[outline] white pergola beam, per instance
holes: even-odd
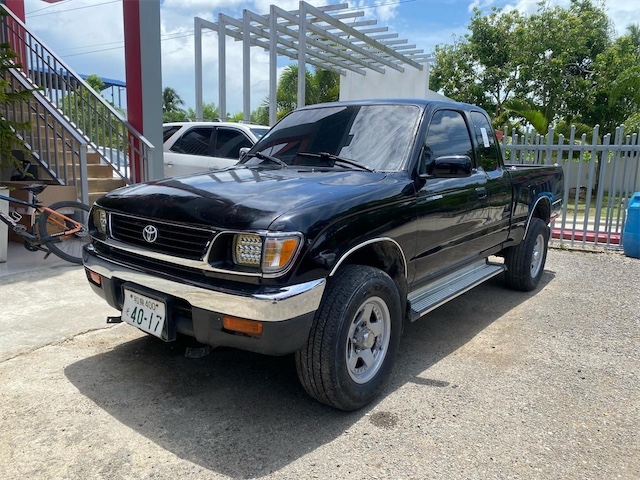
[[[277,56],[281,55],[298,61],[298,106],[305,105],[306,63],[345,75],[347,70],[363,75],[369,70],[384,74],[387,67],[403,73],[405,64],[422,71],[425,65],[434,61],[434,57],[413,45],[409,45],[407,39],[398,39],[398,33],[388,33],[388,27],[377,26],[377,20],[356,20],[365,16],[362,10],[349,11],[349,5],[345,3],[315,7],[301,0],[299,10],[287,11],[272,4],[268,15],[260,15],[245,9],[240,20],[222,14],[218,14],[218,22],[212,22],[199,18],[194,19],[196,86],[196,118],[201,120],[203,97],[202,33],[205,28],[218,31],[219,97],[220,117],[226,118],[226,36],[243,42],[243,119],[250,120],[250,46],[257,46],[269,52],[269,124],[275,123],[277,103]],[[347,24],[341,20],[353,20]],[[339,12],[330,15],[326,12]]]
[[[312,23],[301,22],[306,25],[306,30],[310,30],[317,34],[325,36],[327,40],[341,45],[346,48],[354,51],[364,56],[402,72],[404,69],[382,58],[375,58],[371,54],[361,47],[360,47],[345,39],[338,37],[331,33]],[[276,12],[284,18],[292,17],[288,12],[276,6]],[[314,11],[321,15],[327,15],[316,9]],[[315,8],[307,5],[309,9]],[[357,31],[354,28],[353,31]]]
[[[223,18],[223,23],[236,27],[236,31],[227,27],[224,33],[238,41],[243,41],[242,22],[222,14],[218,14]],[[339,74],[344,75],[346,72],[335,66],[336,62],[333,62],[331,58],[327,56],[326,63],[312,59],[307,60],[309,63],[324,69],[333,71]],[[292,44],[291,51],[281,47],[276,48],[278,54],[288,57],[292,59],[297,59],[298,51],[297,44]],[[270,51],[270,44],[264,40],[259,39],[257,36],[252,36],[249,41],[250,41],[251,45],[260,47],[267,51]],[[219,22],[212,25],[219,25]],[[353,70],[353,68],[348,69]]]
[[[385,46],[371,39],[367,35],[363,34],[356,29],[340,22],[334,19],[322,11],[310,5],[307,5],[307,12],[322,19],[327,23],[352,34],[356,38],[369,44],[374,48],[379,50],[383,53],[386,53],[399,60],[419,70],[423,69],[422,65],[404,57],[400,54]]]
[[[362,75],[366,75],[366,71],[361,68],[353,67],[347,62],[351,59],[347,52],[339,50],[331,46],[326,45],[314,39],[307,36],[306,43],[312,47],[307,46],[307,53],[312,56],[323,62],[327,62],[328,65],[335,64],[343,68],[348,69]],[[277,31],[283,33],[285,36],[278,36],[277,42],[289,48],[297,50],[298,46],[296,42],[299,33],[288,27],[278,24]],[[251,31],[256,35],[265,38],[271,38],[271,33],[260,27],[251,26]],[[250,17],[253,22],[264,25],[270,22],[265,22],[263,17],[250,11]],[[366,63],[362,61],[361,65],[368,68]],[[285,39],[284,37],[292,38],[292,40]],[[335,59],[336,56],[341,59]]]

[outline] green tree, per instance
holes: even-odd
[[[479,9],[475,9],[469,27],[470,33],[450,45],[435,46],[436,63],[431,73],[430,81],[432,90],[442,90],[445,95],[459,101],[476,104],[497,115],[503,112],[502,105],[507,99],[512,97],[518,81],[518,69],[522,62],[522,39],[525,19],[516,11],[504,13],[494,8],[490,14],[485,16]]]
[[[543,4],[537,13],[527,18],[523,42],[527,52],[519,72],[520,83],[517,95],[530,99],[542,110],[549,121],[561,117],[569,118],[580,117],[592,92],[593,74],[593,65],[597,56],[611,46],[612,27],[602,4],[596,4],[590,0],[572,0],[568,8],[557,6],[553,7]]]
[[[14,60],[19,56],[11,48],[8,43],[0,43],[0,106],[2,106],[3,115],[0,119],[0,169],[5,170],[10,174],[14,169],[22,170],[22,163],[13,153],[14,150],[21,150],[26,151],[24,145],[16,135],[16,131],[31,129],[31,121],[22,122],[11,119],[4,111],[16,107],[20,110],[19,104],[28,102],[33,96],[32,90],[13,91],[8,80],[9,73],[9,69],[14,68],[19,68],[21,65]]]
[[[186,119],[186,112],[180,107],[184,105],[184,101],[182,99],[174,89],[170,87],[165,87],[163,91],[162,100],[163,120],[164,122],[183,121]]]
[[[475,9],[469,28],[470,32],[452,45],[438,46],[436,50],[436,62],[431,75],[431,87],[456,100],[478,104],[498,116],[504,112],[503,103],[513,98],[528,102],[543,114],[549,123],[558,118],[579,119],[592,92],[595,59],[611,46],[611,27],[603,6],[590,0],[572,0],[568,8],[552,7],[542,2],[538,12],[528,17],[522,16],[515,11],[505,12],[495,9],[488,16]]]
[[[339,100],[339,74],[329,71],[316,69],[311,73],[308,69],[305,73],[305,104],[309,105],[314,104],[335,101]],[[284,70],[279,80],[276,93],[277,99],[277,119],[281,118],[288,113],[297,107],[298,65],[289,65]],[[260,123],[268,124],[268,118],[269,114],[268,107],[268,100],[265,100],[261,106],[261,110],[260,114],[264,117],[266,115],[267,122],[264,123],[264,118]]]
[[[262,105],[261,105],[253,111],[251,113],[251,121],[256,124],[268,126],[269,124],[269,108],[268,101],[266,98]]]
[[[212,121],[220,117],[218,107],[212,102],[210,103],[203,103],[203,120],[208,121]],[[186,119],[193,121],[197,120],[196,119],[196,113],[193,108],[189,107],[186,114]]]

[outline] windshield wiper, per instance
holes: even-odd
[[[298,152],[297,155],[302,156],[318,158],[334,161],[334,163],[340,163],[348,165],[367,171],[371,172],[375,172],[375,170],[368,167],[357,162],[353,160],[342,157],[326,152]]]
[[[268,160],[273,162],[279,165],[283,168],[288,168],[289,166],[288,164],[276,157],[264,154],[260,152],[256,152],[254,153],[250,153],[246,156],[249,158],[255,157],[261,160]]]

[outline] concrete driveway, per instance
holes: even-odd
[[[569,479],[640,478],[640,336],[640,261],[617,254],[596,254],[551,250],[540,290],[533,295],[508,290],[498,278],[473,290],[406,328],[390,385],[376,403],[354,414],[336,411],[310,400],[299,386],[291,357],[274,358],[221,348],[200,359],[184,358],[186,344],[164,344],[123,324],[106,326],[104,319],[115,312],[89,290],[81,268],[64,266],[0,277],[1,336],[0,345],[0,478],[182,478],[390,478],[477,479],[506,478]]]

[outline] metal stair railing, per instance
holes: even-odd
[[[148,163],[153,145],[132,126],[119,112],[72,70],[50,49],[39,39],[8,9],[4,5],[0,5],[0,40],[9,44],[18,55],[22,68],[22,72],[35,86],[40,88],[43,95],[85,138],[106,164],[111,165],[116,175],[128,183],[136,183],[148,179]],[[138,164],[137,172],[130,167]]]
[[[60,184],[76,186],[78,193],[78,198],[85,204],[89,204],[89,197],[87,175],[87,152],[88,142],[50,103],[39,91],[35,90],[30,101],[5,106],[0,114],[5,118],[21,123],[30,122],[32,127],[15,131],[15,135],[52,178],[56,179]],[[33,86],[23,75],[12,68],[9,72],[8,88],[14,91],[30,90]]]

